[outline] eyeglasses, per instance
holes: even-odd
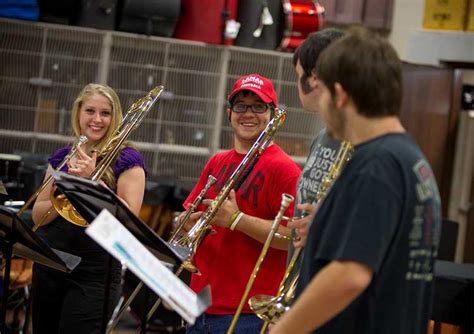
[[[240,103],[236,103],[238,104],[234,104],[231,108],[233,112],[238,113],[245,113],[249,107],[253,113],[261,114],[259,113],[265,113],[267,110],[269,106],[261,103],[248,105],[246,104]]]

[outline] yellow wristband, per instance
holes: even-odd
[[[239,212],[239,213],[235,219],[232,223],[229,228],[231,229],[229,230],[233,230],[235,229],[237,225],[240,221],[244,214],[243,212]]]
[[[236,219],[237,217],[241,212],[238,208],[231,216],[230,220],[229,225],[228,227],[230,228]]]

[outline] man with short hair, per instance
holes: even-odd
[[[333,137],[331,129],[324,127],[318,134],[311,144],[307,160],[300,176],[297,187],[296,196],[295,217],[300,217],[293,220],[288,227],[298,227],[298,235],[305,237],[307,231],[308,225],[312,219],[311,214],[314,214],[314,204],[317,200],[316,197],[320,189],[321,182],[328,173],[335,160],[338,151],[340,147],[340,140]],[[344,32],[335,28],[327,28],[320,31],[311,33],[297,48],[293,56],[293,62],[298,78],[297,86],[300,100],[305,111],[318,113],[317,107],[314,102],[315,97],[315,93],[311,86],[315,84],[315,74],[317,61],[321,53],[328,45],[342,36]],[[292,255],[294,250],[293,244],[290,244],[289,253],[289,259]],[[293,239],[297,236],[293,231]]]
[[[319,113],[337,137],[352,143],[355,148],[351,159],[322,203],[311,225],[305,247],[296,300],[289,311],[271,329],[270,334],[289,333],[307,333],[422,334],[426,332],[431,306],[433,270],[439,239],[441,220],[439,193],[431,168],[419,148],[406,132],[399,119],[402,92],[401,63],[395,51],[386,40],[363,29],[354,29],[328,47],[321,55],[317,65],[315,92]]]

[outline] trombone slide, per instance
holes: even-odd
[[[261,267],[263,261],[267,253],[274,236],[279,227],[280,223],[284,216],[284,213],[290,204],[294,201],[294,197],[287,193],[283,193],[282,196],[281,206],[279,211],[272,224],[271,229],[265,242],[261,252],[258,258],[252,273],[247,284],[243,295],[240,301],[240,303],[228,329],[227,334],[231,334],[234,330],[245,303],[247,299],[254,281]]]

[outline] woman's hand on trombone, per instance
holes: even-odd
[[[287,227],[295,229],[296,236],[293,240],[293,245],[297,248],[304,247],[306,243],[308,233],[310,225],[313,219],[316,212],[316,208],[315,205],[309,203],[297,204],[297,206],[301,211],[307,214],[303,217],[295,217],[289,221]]]
[[[96,165],[97,155],[97,151],[92,151],[92,155],[90,156],[79,146],[76,153],[75,157],[68,163],[69,170],[68,171],[69,174],[82,177],[88,177],[94,172]]]

